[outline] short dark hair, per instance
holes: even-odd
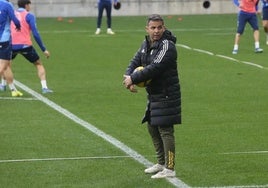
[[[149,16],[148,15],[147,24],[151,21],[161,21],[164,25],[164,21],[162,17],[158,14],[153,14]]]
[[[24,7],[28,4],[31,4],[31,1],[29,0],[18,0],[17,4],[19,8],[26,8]]]

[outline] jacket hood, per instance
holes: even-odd
[[[172,31],[166,30],[165,30],[163,34],[162,38],[170,40],[175,43],[176,43],[177,39],[176,36],[175,36],[170,32]]]

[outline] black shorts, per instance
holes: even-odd
[[[268,20],[268,7],[266,7],[262,9],[262,20]]]
[[[29,46],[31,47],[28,47],[16,50],[12,50],[13,54],[12,52],[12,59],[13,59],[19,54],[23,55],[29,62],[34,63],[38,60],[40,59],[40,58],[33,46]]]
[[[0,59],[9,60],[11,60],[12,54],[12,50],[10,41],[6,41],[8,42],[0,42]]]

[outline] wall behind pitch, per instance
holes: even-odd
[[[113,10],[113,16],[138,15],[148,15],[153,13],[157,13],[163,15],[177,15],[200,14],[216,14],[233,13],[237,12],[237,8],[233,5],[232,0],[121,0],[122,6],[120,10]],[[97,15],[97,0],[32,0],[32,12],[38,17],[88,17]],[[15,8],[17,7],[16,2],[18,0],[9,0],[14,4]],[[210,5],[205,8],[206,5]]]

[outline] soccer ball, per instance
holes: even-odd
[[[113,5],[114,7],[114,9],[119,10],[121,7],[121,2],[118,1],[117,3]]]
[[[148,81],[141,82],[137,84],[136,85],[136,86],[141,87],[145,87],[152,81],[150,80],[146,80]],[[143,70],[145,68],[142,66],[137,67],[134,71],[135,72]]]

